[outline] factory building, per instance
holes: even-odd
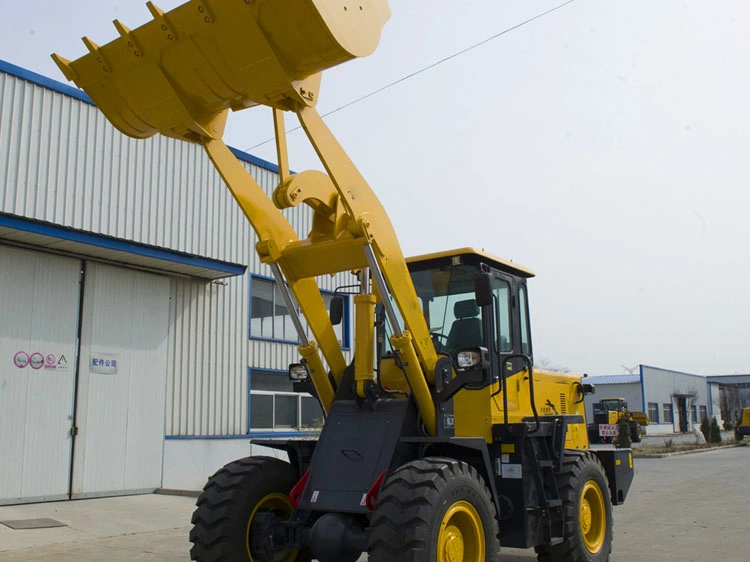
[[[253,453],[250,437],[295,435],[320,423],[321,413],[315,398],[293,393],[285,368],[298,360],[297,337],[270,271],[255,255],[256,236],[200,146],[159,136],[142,142],[116,132],[83,92],[0,60],[0,311],[0,504],[149,492],[159,488],[198,489],[221,464]],[[279,182],[275,165],[235,150],[235,154],[269,195]],[[303,205],[284,212],[302,238],[308,233],[312,216]],[[329,299],[337,286],[354,283],[352,275],[320,278],[324,299]],[[350,326],[347,306],[344,323],[338,327],[341,346],[349,358]]]
[[[707,377],[644,365],[639,365],[636,373],[621,375],[587,377],[586,381],[595,385],[595,394],[586,396],[585,401],[587,419],[593,419],[593,404],[603,398],[623,398],[628,401],[629,410],[647,413],[650,424],[643,428],[644,434],[655,435],[690,432],[699,424],[702,418],[718,415],[718,410],[713,408]]]

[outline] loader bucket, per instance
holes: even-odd
[[[154,19],[132,31],[115,19],[118,38],[102,47],[83,37],[89,53],[72,62],[54,53],[53,58],[67,78],[82,88],[117,129],[131,137],[146,138],[159,132],[167,136],[195,142],[222,138],[228,109],[238,110],[257,105],[266,105],[287,111],[317,103],[321,71],[357,57],[370,55],[378,44],[382,28],[390,16],[388,0],[191,0],[166,13],[150,2],[146,4]]]

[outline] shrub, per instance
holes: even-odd
[[[710,438],[708,441],[712,443],[720,443],[722,440],[720,429],[717,422],[715,417],[712,417],[710,425]]]
[[[710,435],[710,425],[707,417],[703,416],[701,420],[700,429],[706,441],[707,442],[711,442]]]
[[[671,448],[673,444],[673,439],[671,438],[666,438],[668,439],[664,439],[664,446],[667,448]]]
[[[628,420],[623,415],[618,423],[618,434],[616,438],[614,443],[616,448],[630,448],[632,443],[631,441],[630,424]]]

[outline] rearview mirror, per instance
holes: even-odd
[[[342,323],[344,312],[344,297],[339,295],[334,295],[330,303],[329,317],[332,325],[338,325]]]
[[[493,291],[492,286],[492,278],[490,274],[486,273],[482,273],[475,278],[475,299],[478,306],[481,307],[492,304]]]

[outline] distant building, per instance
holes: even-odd
[[[713,376],[707,377],[712,407],[720,424],[724,423],[735,424],[740,417],[742,409],[750,406],[750,374],[735,374],[737,375]]]
[[[585,401],[587,419],[593,419],[593,404],[603,398],[622,398],[627,400],[630,411],[641,411],[647,414],[651,424],[643,429],[645,434],[653,435],[688,432],[704,417],[716,416],[721,424],[720,409],[712,403],[708,379],[704,376],[643,365],[638,365],[639,372],[634,374],[605,376],[590,376],[585,381],[596,386],[596,394],[586,396]]]

